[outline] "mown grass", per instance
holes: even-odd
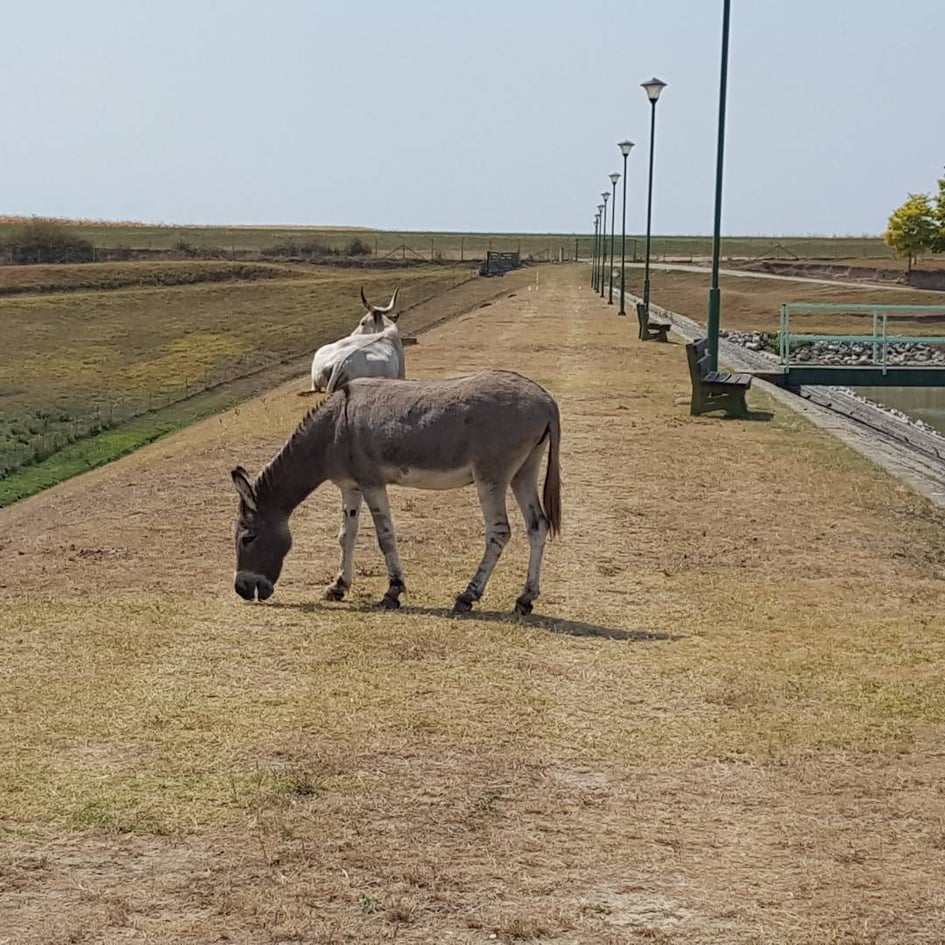
[[[683,346],[646,344],[587,291],[583,273],[554,270],[512,297],[424,337],[412,366],[415,377],[436,377],[458,369],[511,368],[546,378],[562,408],[565,531],[547,550],[537,615],[517,622],[507,614],[524,577],[527,547],[519,520],[482,603],[468,619],[448,619],[446,609],[481,555],[482,526],[474,490],[390,492],[408,589],[402,611],[372,610],[386,576],[369,525],[360,536],[353,599],[328,605],[317,594],[337,565],[337,493],[326,486],[293,518],[294,545],[272,601],[241,603],[232,591],[232,524],[237,500],[225,471],[235,458],[257,470],[299,420],[294,390],[285,387],[174,437],[78,484],[2,512],[4,608],[0,611],[0,812],[17,899],[7,933],[31,943],[135,933],[162,942],[228,939],[339,942],[523,941],[556,938],[606,945],[618,942],[932,942],[940,932],[945,804],[938,751],[945,726],[942,513],[832,438],[752,389],[749,402],[776,414],[768,423],[689,417]]]
[[[52,456],[70,443],[114,428],[143,413],[162,408],[205,389],[298,356],[351,330],[362,311],[358,288],[363,283],[370,297],[384,297],[399,284],[404,307],[435,294],[468,276],[466,270],[423,267],[380,274],[337,270],[285,270],[284,277],[241,281],[0,298],[0,322],[5,336],[0,358],[0,476]],[[73,451],[59,463],[31,473],[23,482],[47,481],[49,470],[70,468],[87,456],[92,465],[102,460],[123,436],[112,433],[93,446]],[[127,436],[137,442],[162,424],[154,420]],[[185,272],[197,276],[206,264],[189,264]],[[126,277],[127,267],[118,267],[116,279]],[[151,274],[166,273],[166,267],[155,267]],[[208,268],[218,274],[221,266],[211,263]],[[20,484],[5,490],[20,493]]]

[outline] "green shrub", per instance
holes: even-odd
[[[372,247],[357,236],[348,242],[345,251],[346,255],[351,256],[357,256],[372,255]]]
[[[8,258],[10,262],[19,264],[38,263],[71,263],[93,261],[95,254],[94,246],[91,242],[75,235],[66,228],[52,222],[43,220],[37,218],[28,223],[17,226],[12,235],[0,242],[0,255]]]

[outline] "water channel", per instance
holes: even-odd
[[[851,389],[857,394],[875,403],[897,409],[915,419],[921,420],[945,436],[945,388],[887,387],[860,387]]]

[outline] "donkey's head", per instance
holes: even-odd
[[[396,323],[399,317],[399,313],[394,313],[393,310],[399,290],[396,288],[387,306],[376,306],[368,302],[362,286],[361,291],[361,300],[367,312],[362,318],[354,334],[367,334],[379,332]]]
[[[287,515],[280,511],[263,507],[259,501],[256,488],[243,467],[237,466],[231,474],[241,500],[235,531],[236,567],[234,586],[237,593],[246,600],[253,600],[258,593],[259,600],[265,600],[273,594],[274,586],[280,575],[284,559],[291,547],[291,538]]]

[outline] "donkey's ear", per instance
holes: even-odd
[[[256,498],[254,493],[253,486],[245,469],[241,466],[238,466],[231,471],[232,479],[237,490],[247,507],[253,511],[257,511]]]

